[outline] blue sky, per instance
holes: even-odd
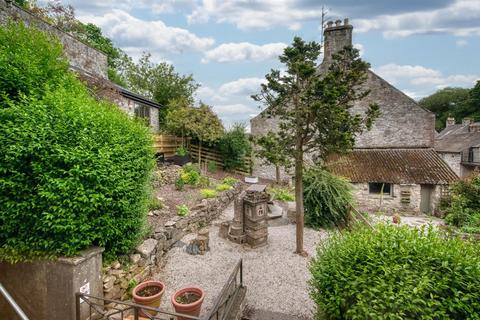
[[[197,99],[212,105],[227,126],[239,121],[246,122],[260,110],[250,95],[256,92],[266,73],[273,68],[280,68],[277,57],[296,34],[307,40],[320,40],[320,20],[322,4],[328,11],[328,19],[333,20],[349,17],[354,29],[354,43],[361,51],[362,57],[371,63],[373,70],[412,97],[418,99],[446,86],[471,87],[480,77],[480,0],[327,0],[323,1],[311,0],[164,0],[160,1],[142,0],[95,1],[65,0],[65,4],[73,5],[80,20],[97,24],[120,47],[132,56],[137,57],[144,51],[151,52],[155,61],[166,61],[173,64],[180,73],[191,74],[202,85],[197,94]]]

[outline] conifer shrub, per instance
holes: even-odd
[[[304,197],[305,219],[306,224],[312,228],[329,227],[335,226],[342,227],[347,225],[349,221],[349,214],[350,206],[354,204],[351,185],[347,179],[340,177],[334,175],[320,167],[315,166],[308,169],[304,175]]]
[[[26,72],[25,87],[19,95],[3,95],[0,113],[0,260],[12,262],[32,260],[38,258],[73,255],[93,245],[105,247],[107,257],[128,252],[138,241],[142,231],[150,195],[148,191],[154,162],[151,136],[148,128],[138,121],[130,118],[116,106],[105,102],[100,102],[91,97],[84,85],[67,70],[48,85],[43,82],[52,74],[49,70],[57,68],[44,63],[64,65],[64,61],[58,54],[58,41],[51,46],[45,44],[45,38],[39,31],[10,24],[4,29],[0,28],[0,34],[21,30],[16,40],[20,43],[7,49],[8,55],[28,57],[31,45],[38,49],[38,54],[48,56],[56,54],[58,59],[41,59],[33,58],[26,62],[34,72]],[[24,63],[10,64],[7,69],[11,75],[22,73]],[[38,45],[30,33],[38,37]]]
[[[335,234],[319,246],[316,257],[311,261],[310,268],[312,278],[310,282],[311,289],[310,294],[319,309],[318,319],[476,319],[480,313],[480,247],[475,243],[454,238],[448,238],[431,227],[413,228],[407,226],[377,225],[375,229],[362,228]]]

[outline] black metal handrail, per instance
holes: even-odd
[[[238,294],[243,287],[243,261],[241,258],[234,268],[231,274],[226,283],[222,289],[216,300],[213,308],[206,320],[224,320],[228,316],[230,311],[233,304],[236,300]]]
[[[196,320],[200,320],[199,317],[166,311],[158,308],[154,308],[126,301],[121,301],[97,297],[89,294],[76,293],[76,320],[81,320],[81,301],[85,302],[89,306],[88,319],[105,320],[122,320],[130,314],[133,314],[133,320],[140,320],[140,317],[152,320],[173,320],[177,317],[181,317],[185,319]],[[116,307],[108,308],[111,310],[105,310],[104,303],[115,303]],[[157,315],[152,315],[147,311],[155,312]],[[144,310],[143,314],[140,313]]]

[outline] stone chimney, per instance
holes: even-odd
[[[446,121],[446,127],[452,126],[455,125],[455,118],[453,117],[448,117]]]
[[[480,132],[480,122],[477,122],[473,123],[473,122],[469,124],[469,132],[471,133],[476,132]]]
[[[341,50],[346,46],[352,46],[352,36],[353,26],[349,24],[348,18],[344,18],[343,25],[341,20],[335,20],[335,26],[333,21],[327,22],[327,26],[324,30],[324,62],[330,62],[332,58],[332,55]]]
[[[468,117],[464,118],[463,118],[462,122],[462,126],[468,126],[473,123],[473,120],[470,118],[466,118]]]

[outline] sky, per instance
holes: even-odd
[[[296,35],[307,41],[320,41],[322,5],[328,10],[327,17],[329,21],[348,17],[353,27],[353,43],[360,50],[362,58],[370,63],[374,71],[411,97],[417,100],[446,86],[471,87],[480,79],[480,0],[239,0],[107,0],[99,1],[63,0],[65,4],[70,4],[75,8],[77,17],[82,21],[95,23],[119,47],[136,59],[145,51],[151,52],[154,61],[172,63],[180,74],[191,74],[201,86],[195,98],[211,105],[227,127],[236,122],[248,123],[249,119],[260,112],[260,106],[249,97],[258,92],[266,74],[272,69],[282,69],[277,57]]]

